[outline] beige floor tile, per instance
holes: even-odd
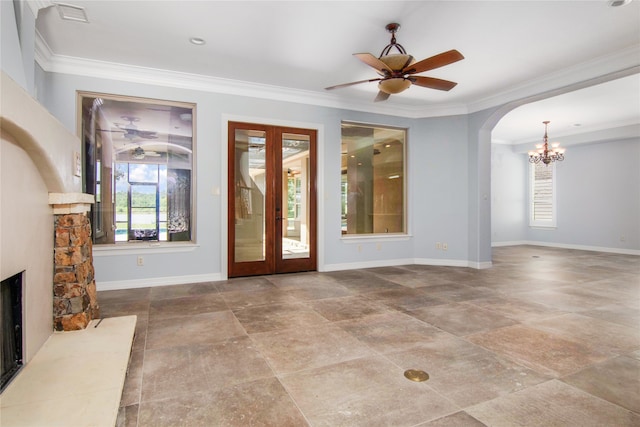
[[[566,426],[599,427],[605,426],[628,427],[640,425],[640,416],[618,406],[596,397],[556,380],[551,381],[465,409],[470,415],[490,426]]]
[[[298,301],[294,296],[273,286],[274,287],[250,291],[232,291],[222,292],[221,295],[226,302],[230,309],[234,310],[272,304],[279,304],[294,303]]]
[[[358,319],[367,316],[385,313],[390,310],[384,305],[358,295],[359,296],[351,296],[336,298],[332,298],[310,301],[308,305],[324,317],[330,321],[339,321],[351,319]]]
[[[149,312],[149,321],[169,318],[183,316],[187,314],[193,315],[203,313],[228,310],[228,307],[223,298],[216,293],[200,295],[185,297],[155,300],[151,301]]]
[[[374,275],[369,273],[365,276],[355,279],[341,280],[339,284],[354,293],[359,294],[383,290],[404,289],[405,287],[385,278]]]
[[[580,314],[608,321],[614,323],[635,328],[637,328],[640,323],[640,310],[638,309],[631,308],[621,303],[615,303],[617,304],[604,305],[591,310],[581,311]]]
[[[144,350],[139,350],[131,353],[129,363],[120,401],[120,407],[125,407],[133,405],[137,405],[140,401],[142,384],[143,370]]]
[[[497,313],[467,304],[457,303],[447,304],[413,310],[406,312],[410,315],[440,328],[457,336],[463,336],[483,331],[511,325],[515,324],[515,321]]]
[[[461,411],[451,415],[432,421],[422,424],[420,424],[420,427],[486,427],[486,425],[471,416],[465,412]]]
[[[406,351],[388,354],[385,356],[404,370],[411,369],[418,369],[427,372],[430,377],[428,381],[429,386],[461,407],[465,407],[495,398],[546,381],[548,378],[512,361],[499,356],[483,348],[451,335],[443,334],[430,341]]]
[[[239,384],[220,389],[206,390],[161,400],[141,403],[139,418],[139,426],[167,427],[212,426],[220,427],[235,426],[240,427],[255,426],[302,427],[308,425],[305,419],[285,390],[276,378],[269,378],[260,380]]]
[[[308,328],[302,328],[288,329],[262,333],[252,334],[251,339],[277,374],[283,374],[320,367],[370,355],[374,352],[348,333],[333,324],[327,324]]]
[[[151,288],[150,299],[155,300],[205,295],[218,292],[218,290],[215,282],[202,282],[204,283],[185,284],[164,286],[160,286]]]
[[[275,287],[273,283],[264,277],[242,277],[214,283],[216,287],[220,292],[239,291],[253,291],[271,289]]]
[[[581,371],[562,379],[565,382],[582,390],[640,414],[640,360],[638,359],[626,356],[622,356],[588,367]]]
[[[538,329],[550,332],[558,336],[581,342],[586,346],[600,349],[603,352],[608,352],[621,354],[633,350],[640,349],[640,328],[634,328],[620,325],[603,320],[577,314],[569,313],[557,317],[539,321],[531,322],[528,325]]]
[[[399,311],[405,311],[418,309],[424,307],[428,307],[448,303],[445,299],[433,297],[427,288],[409,289],[403,288],[401,289],[387,290],[369,293],[365,296],[372,300],[381,302],[389,307]]]
[[[406,379],[401,369],[381,357],[366,357],[280,377],[281,381],[313,427],[356,426],[413,426],[419,423],[435,419],[456,411],[456,406],[437,394],[425,383],[418,383]]]
[[[212,283],[100,292],[99,301],[104,315],[137,314],[136,336],[117,427],[174,425],[267,425],[360,426],[397,425],[459,427],[531,425],[536,426],[611,426],[640,425],[630,409],[637,408],[640,354],[635,333],[640,323],[640,268],[639,257],[535,246],[493,247],[493,267],[488,269],[417,265],[330,272],[316,272],[244,278]],[[425,383],[412,383],[401,376],[405,368],[425,369],[432,377]],[[229,337],[239,331],[233,317],[251,333]],[[181,347],[162,347],[168,343]]]
[[[166,347],[191,345],[196,344],[208,344],[226,340],[233,337],[246,335],[245,330],[230,310],[204,313],[176,317],[160,318],[149,322],[146,345],[146,349],[154,349]]]
[[[493,296],[493,297],[474,299],[466,302],[469,304],[492,311],[519,322],[524,322],[544,319],[566,313],[540,304],[531,303],[507,296]]]
[[[233,312],[248,334],[284,329],[295,328],[307,329],[329,322],[323,317],[307,305],[303,303],[291,303],[289,304],[275,304],[244,308],[234,310]]]
[[[558,377],[572,373],[592,364],[600,362],[611,356],[610,352],[593,349],[581,343],[561,337],[551,333],[521,325],[516,325],[473,335],[467,337],[468,340],[485,348],[507,357],[544,375]]]
[[[409,349],[429,342],[443,335],[449,335],[437,328],[405,314],[394,312],[389,312],[378,315],[371,316],[361,319],[339,322],[335,324],[340,327],[379,353],[395,352]]]
[[[248,337],[239,337],[212,344],[203,344],[179,347],[172,347],[147,350],[145,353],[141,402],[159,400],[200,391],[217,389],[257,379],[272,377],[273,372],[252,344]]]

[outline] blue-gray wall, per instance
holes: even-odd
[[[469,194],[467,173],[469,137],[466,116],[419,119],[410,119],[314,106],[92,78],[50,73],[46,76],[45,105],[69,130],[76,130],[76,91],[90,91],[197,103],[196,213],[197,247],[187,251],[161,253],[150,250],[145,255],[145,267],[136,266],[137,251],[126,251],[120,255],[112,250],[107,257],[97,247],[94,259],[98,283],[168,277],[194,276],[194,280],[219,274],[224,270],[224,249],[226,237],[224,184],[226,163],[226,139],[224,135],[227,118],[306,124],[321,130],[319,142],[319,173],[320,267],[332,269],[390,263],[411,262],[415,259],[445,264],[468,265],[469,258],[468,213]],[[340,230],[340,120],[355,121],[405,127],[409,129],[408,162],[409,238],[343,239]],[[447,242],[449,251],[435,250],[435,242]],[[214,195],[216,189],[221,189],[221,195]]]
[[[528,192],[528,163],[526,154],[512,152],[510,146],[494,144],[492,158],[492,232],[494,244],[519,242],[633,253],[637,253],[640,248],[640,137],[572,145],[567,148],[565,161],[556,164],[557,228],[546,229],[529,227]]]

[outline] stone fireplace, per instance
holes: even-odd
[[[84,329],[99,314],[94,275],[90,226],[88,214],[94,196],[82,193],[81,177],[75,162],[81,150],[80,139],[68,130],[18,84],[2,71],[0,85],[2,89],[0,116],[1,143],[0,170],[0,281],[23,271],[23,357],[26,365],[55,331]]]
[[[84,329],[92,319],[99,317],[99,309],[97,301],[92,252],[91,225],[86,214],[82,213],[54,215],[55,242],[54,247],[53,308],[54,326],[56,330],[61,331]]]

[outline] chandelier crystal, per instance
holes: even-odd
[[[552,143],[551,148],[549,148],[547,131],[547,127],[550,121],[543,121],[545,127],[545,131],[542,144],[536,144],[536,151],[529,151],[528,154],[530,163],[538,163],[542,162],[546,165],[550,164],[551,162],[564,160],[564,155],[565,149],[560,148],[560,143]]]

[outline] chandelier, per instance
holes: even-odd
[[[559,147],[560,143],[556,142],[551,144],[553,145],[549,149],[547,131],[547,126],[551,121],[543,121],[545,127],[545,131],[542,144],[536,144],[536,151],[529,151],[529,163],[537,163],[541,162],[547,165],[554,161],[560,161],[564,160],[564,154],[565,150]]]

